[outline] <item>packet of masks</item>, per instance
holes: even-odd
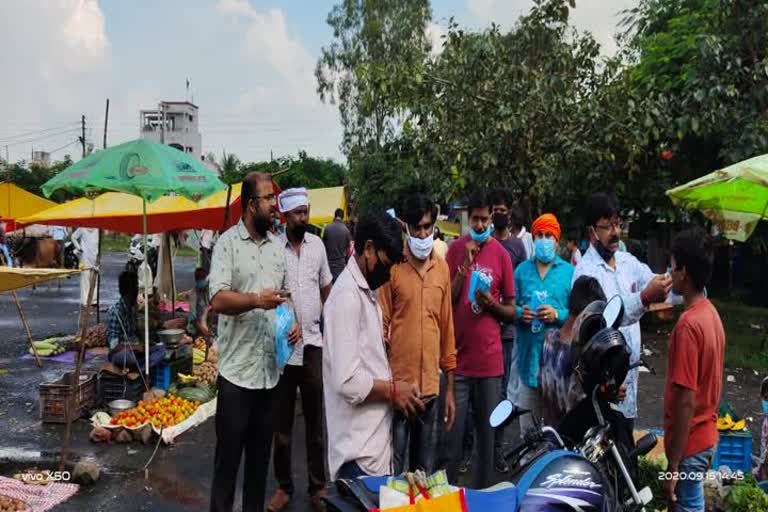
[[[483,272],[475,270],[471,274],[469,290],[468,291],[468,299],[474,306],[476,303],[475,295],[477,291],[485,292],[489,292],[493,277]]]

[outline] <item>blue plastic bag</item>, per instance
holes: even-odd
[[[290,307],[285,304],[281,304],[276,308],[275,323],[275,349],[277,366],[281,373],[293,353],[295,346],[288,341],[288,336],[295,322],[294,315]]]
[[[480,271],[472,271],[468,293],[468,299],[472,304],[476,304],[475,295],[476,291],[489,292],[492,280],[492,277]]]

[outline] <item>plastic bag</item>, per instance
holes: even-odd
[[[476,291],[489,292],[492,280],[492,277],[483,272],[475,270],[471,275],[468,293],[468,299],[472,305],[476,303],[475,296]]]
[[[295,322],[294,315],[290,307],[285,304],[281,304],[276,308],[275,323],[275,350],[278,369],[282,372],[283,369],[293,353],[295,346],[288,341],[288,336]]]

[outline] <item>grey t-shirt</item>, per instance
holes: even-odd
[[[333,220],[335,221],[325,227],[323,238],[327,255],[328,262],[334,282],[338,276],[339,276],[346,266],[346,255],[351,242],[351,235],[346,225],[341,220]]]
[[[525,246],[522,240],[511,234],[510,237],[505,240],[497,240],[507,252],[510,256],[514,269],[526,259],[526,253]],[[515,336],[515,328],[514,321],[510,323],[502,323],[502,328],[501,337],[502,341],[506,342],[514,340]]]

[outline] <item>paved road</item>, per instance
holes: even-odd
[[[152,455],[153,447],[145,447],[139,444],[121,445],[99,445],[88,442],[89,424],[84,420],[75,423],[72,450],[74,458],[94,458],[104,470],[101,479],[95,486],[83,489],[76,496],[53,510],[60,511],[201,511],[208,507],[215,441],[214,420],[212,419],[180,437],[174,445],[160,448],[149,469],[146,480],[142,468]],[[32,360],[20,359],[26,351],[26,338],[11,294],[0,294],[0,367],[8,372],[0,377],[0,472],[5,477],[33,464],[45,466],[59,453],[65,429],[60,425],[42,424],[39,420],[39,396],[38,385],[42,382],[55,380],[72,366],[44,360],[42,369],[36,368]],[[55,284],[20,291],[19,295],[35,340],[58,333],[70,334],[76,331],[78,321],[79,277],[61,281],[61,289]],[[125,262],[125,255],[119,253],[103,255],[102,311],[118,298],[117,277]],[[308,499],[300,494],[307,487],[306,468],[302,443],[297,443],[294,455],[295,483],[298,493],[291,510],[300,511],[309,510]],[[176,258],[177,288],[181,290],[191,288],[193,281],[194,259]],[[303,416],[298,414],[295,436],[299,440],[304,439]],[[96,371],[105,360],[97,358],[86,363],[85,371]],[[270,476],[268,494],[275,490],[274,478]],[[239,490],[235,502],[241,502]]]

